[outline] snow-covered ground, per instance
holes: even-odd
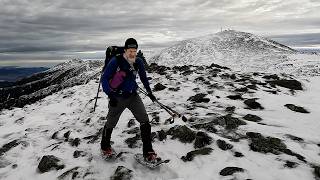
[[[159,82],[167,87],[163,90],[153,92],[159,101],[182,113],[189,119],[186,123],[176,117],[174,124],[164,123],[170,116],[161,108],[142,95],[152,126],[152,131],[168,130],[177,125],[184,125],[196,132],[204,132],[214,140],[204,147],[213,148],[210,154],[197,156],[191,161],[184,162],[181,157],[196,149],[193,143],[183,143],[169,135],[166,140],[155,139],[153,145],[159,156],[172,161],[152,171],[135,162],[133,155],[141,150],[141,140],[138,140],[134,148],[129,148],[126,139],[136,136],[123,131],[139,127],[138,123],[129,128],[126,124],[135,117],[128,110],[124,111],[112,135],[113,147],[117,152],[123,152],[120,158],[113,162],[107,162],[100,157],[100,132],[106,120],[108,109],[108,99],[104,93],[100,92],[96,112],[91,112],[98,85],[98,79],[89,80],[97,74],[101,67],[91,66],[87,68],[80,68],[84,71],[75,78],[87,79],[89,83],[63,89],[33,104],[0,112],[0,179],[18,180],[31,179],[109,179],[120,165],[132,170],[132,179],[141,180],[164,180],[173,179],[177,180],[246,179],[263,180],[278,179],[307,180],[315,178],[315,166],[320,166],[320,94],[320,59],[319,55],[299,54],[294,52],[289,48],[269,40],[244,33],[235,33],[237,39],[228,39],[231,33],[216,35],[207,41],[208,37],[184,41],[176,46],[166,49],[152,59],[154,62],[171,67],[175,65],[198,65],[177,69],[167,70],[159,74],[154,72],[162,68],[158,67],[149,75],[152,88]],[[251,150],[251,139],[245,135],[249,132],[261,133],[263,137],[279,138],[296,156],[289,153],[263,153]],[[247,123],[230,131],[220,124],[215,126],[217,133],[203,129],[196,129],[194,125],[213,121],[228,114]],[[295,79],[302,83],[303,90],[291,90],[287,88],[272,85],[262,76],[276,74],[281,79]],[[63,169],[40,173],[37,166],[44,155],[54,155],[65,165]],[[265,109],[249,109],[244,101],[254,97]],[[244,172],[237,172],[227,176],[219,175],[225,167],[235,167],[242,168]],[[188,99],[203,92],[210,102],[194,103]],[[311,113],[294,112],[283,105],[293,104],[304,108]],[[243,117],[248,114],[259,116],[263,120],[260,122],[247,121]],[[234,146],[228,150],[222,150],[217,140],[222,140]],[[69,61],[69,67],[87,67],[85,62]],[[228,70],[217,67],[204,66],[214,63],[232,68]],[[68,62],[50,69],[54,71],[68,67]],[[226,96],[241,95],[242,99],[232,100]],[[242,153],[243,157],[235,157],[236,152]],[[243,46],[234,42],[244,43],[249,46]],[[155,123],[158,116],[160,123]],[[76,140],[80,140],[78,147]],[[225,45],[233,46],[231,49]]]

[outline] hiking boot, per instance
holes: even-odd
[[[112,148],[110,147],[106,148],[105,150],[101,149],[101,154],[106,157],[112,157],[114,154],[114,152]]]
[[[161,160],[161,158],[156,156],[158,155],[153,151],[154,152],[149,152],[145,155],[144,156],[144,160],[148,162],[155,163]]]

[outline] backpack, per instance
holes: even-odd
[[[104,65],[102,71],[104,71],[106,67],[112,58],[112,57],[122,55],[124,52],[124,47],[116,46],[109,46],[106,51],[106,56]]]

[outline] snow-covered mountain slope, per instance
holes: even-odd
[[[257,179],[261,180],[280,179],[302,179],[307,180],[319,176],[320,152],[319,112],[320,102],[320,81],[319,76],[295,79],[292,75],[279,75],[260,73],[236,73],[229,69],[214,64],[211,66],[196,67],[190,66],[170,68],[152,65],[149,76],[153,78],[151,82],[156,97],[163,103],[184,114],[189,119],[186,123],[177,118],[173,124],[164,123],[170,116],[147,98],[142,96],[151,121],[154,134],[154,148],[161,157],[171,159],[170,163],[153,170],[145,168],[135,162],[133,158],[133,154],[141,151],[141,142],[139,138],[138,123],[128,128],[128,121],[134,118],[127,109],[123,114],[112,136],[113,146],[118,152],[123,152],[120,158],[113,162],[106,162],[99,155],[101,129],[105,122],[108,109],[108,101],[106,95],[101,92],[96,113],[89,113],[93,106],[99,79],[90,80],[89,83],[66,88],[47,97],[33,104],[10,110],[2,110],[0,114],[0,179],[108,179],[112,176],[116,179],[121,173],[115,174],[116,168],[127,167],[126,176],[138,180],[167,179],[185,180],[190,179]],[[40,173],[38,169],[39,163],[45,155],[48,159],[59,158],[58,166],[53,163],[47,167],[54,167],[46,172]],[[161,88],[157,83],[164,85],[165,89]],[[42,172],[46,168],[41,164]]]
[[[231,30],[227,30],[218,33],[182,41],[170,47],[164,49],[150,59],[150,62],[154,62],[161,65],[171,66],[194,65],[209,65],[213,63],[229,67],[237,71],[253,72],[258,71],[263,72],[278,73],[285,72],[290,74],[303,75],[316,75],[320,73],[320,56],[318,55],[299,54],[296,50],[294,50],[289,47],[266,38],[249,33]],[[312,66],[309,64],[312,60]],[[303,72],[299,71],[303,68]],[[308,59],[307,63],[304,62]]]
[[[39,73],[33,75],[20,80],[16,82],[10,87],[0,88],[0,110],[5,108],[16,107],[22,107],[27,104],[30,104],[39,100],[53,93],[61,90],[67,87],[71,87],[77,85],[88,83],[92,79],[99,76],[103,62],[101,61],[89,61],[77,60],[76,59],[60,64],[46,71]]]

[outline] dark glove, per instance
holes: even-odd
[[[147,96],[153,101],[153,102],[157,100],[156,97],[151,93],[153,92],[148,92]]]
[[[118,100],[113,96],[109,96],[109,105],[113,107],[116,107],[118,103]]]

